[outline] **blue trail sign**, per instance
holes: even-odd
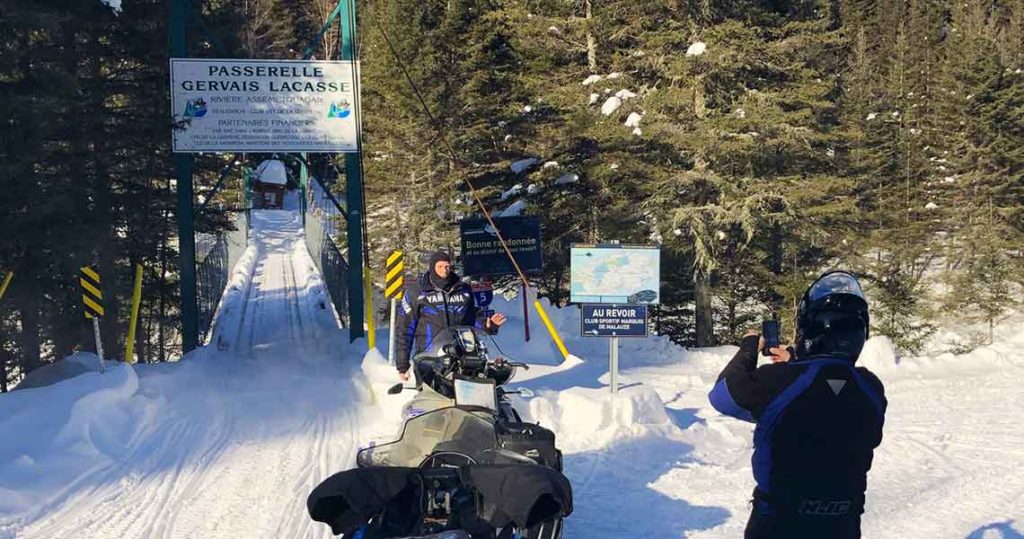
[[[461,242],[461,257],[464,275],[479,276],[483,275],[496,276],[517,273],[500,242],[496,232],[485,219],[465,219],[460,222]],[[539,219],[535,216],[517,216],[515,217],[495,217],[494,222],[500,231],[516,261],[524,273],[538,272],[542,270],[541,236]]]
[[[646,337],[648,333],[647,305],[600,305],[582,304],[581,331],[583,336],[596,337]]]

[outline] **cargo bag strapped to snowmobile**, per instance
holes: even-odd
[[[554,432],[537,424],[524,422],[516,423],[508,423],[500,422],[495,424],[495,428],[499,447],[506,450],[531,458],[539,464],[562,471],[562,452],[556,448]]]
[[[352,537],[361,532],[359,537],[367,539],[402,537],[424,537],[448,531],[462,531],[470,537],[495,537],[495,531],[514,525],[520,529],[528,529],[544,521],[568,516],[572,511],[572,496],[570,482],[558,471],[548,467],[512,464],[431,468],[379,467],[353,469],[333,475],[314,489],[307,502],[309,513],[314,520],[328,524],[334,533]]]

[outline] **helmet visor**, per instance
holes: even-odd
[[[820,299],[830,295],[841,294],[847,294],[856,296],[867,301],[859,283],[853,276],[845,272],[833,272],[822,276],[808,289],[807,296],[807,300],[812,303]]]

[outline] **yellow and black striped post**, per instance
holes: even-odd
[[[97,353],[100,364],[100,371],[104,373],[105,367],[99,325],[99,319],[104,316],[103,300],[100,275],[95,269],[89,266],[83,266],[80,271],[80,283],[82,290],[82,298],[85,318],[92,320]]]
[[[397,304],[403,293],[404,275],[404,253],[400,250],[395,250],[387,259],[385,266],[385,296],[391,300],[390,325],[388,355],[389,363],[395,365],[396,324]]]
[[[386,297],[390,299],[396,299],[400,298],[403,290],[404,278],[404,253],[400,250],[395,250],[388,258],[386,264],[385,291]]]

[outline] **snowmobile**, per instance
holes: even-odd
[[[571,485],[562,472],[562,454],[555,446],[553,432],[536,424],[524,422],[508,400],[509,391],[503,387],[524,364],[498,359],[491,361],[479,332],[468,326],[441,333],[427,349],[412,358],[419,393],[403,410],[404,427],[396,441],[359,450],[356,469],[335,474],[319,485],[309,497],[308,508],[312,519],[329,524],[335,534],[358,539],[561,539],[563,519],[573,511]],[[388,391],[392,394],[408,389],[399,384]]]

